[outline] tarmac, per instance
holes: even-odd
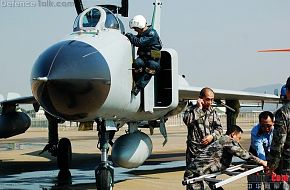
[[[76,127],[70,128],[59,128],[59,138],[65,137],[71,140],[73,152],[73,159],[72,163],[73,167],[71,171],[72,179],[71,185],[64,185],[57,181],[58,170],[56,164],[56,158],[47,153],[40,155],[39,154],[48,141],[46,128],[30,128],[26,133],[6,139],[0,139],[0,189],[95,189],[94,176],[94,169],[97,165],[100,159],[100,152],[96,147],[98,140],[97,131],[78,131]],[[168,142],[163,148],[162,144],[164,139],[157,128],[151,137],[153,144],[153,153],[141,167],[131,170],[126,170],[117,167],[115,170],[115,190],[131,190],[135,189],[144,190],[152,189],[157,190],[183,190],[186,188],[181,184],[185,167],[185,144],[187,131],[185,126],[167,127],[168,137]],[[226,190],[240,190],[247,189],[246,177],[222,187]],[[250,139],[249,130],[245,130],[241,144],[248,150]],[[118,132],[116,136],[124,134],[124,128]],[[142,129],[143,132],[149,134],[149,129]],[[222,178],[226,178],[225,174]]]

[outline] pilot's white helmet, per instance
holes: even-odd
[[[145,28],[146,24],[146,20],[144,16],[140,15],[137,15],[132,18],[134,19],[131,19],[129,23],[129,27],[132,29],[133,28],[138,28],[142,29]]]

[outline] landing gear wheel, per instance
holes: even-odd
[[[71,166],[72,156],[72,151],[71,144],[70,140],[66,138],[61,138],[58,144],[57,155],[57,162],[59,170],[69,170]]]
[[[96,184],[97,190],[113,190],[113,179],[111,171],[108,169],[102,168],[104,169],[102,169],[98,171],[96,171]]]

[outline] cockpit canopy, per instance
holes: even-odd
[[[119,30],[123,33],[125,32],[124,29],[123,23],[109,10],[103,7],[96,6],[91,8],[87,9],[77,16],[74,23],[73,30],[75,32],[83,30],[84,31],[91,31],[95,30],[95,31],[106,28]]]

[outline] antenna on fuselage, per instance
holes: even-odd
[[[152,20],[151,24],[154,29],[156,30],[159,35],[160,35],[160,26],[161,14],[161,10],[162,2],[159,0],[155,0],[154,4],[153,2],[154,8],[153,13]]]

